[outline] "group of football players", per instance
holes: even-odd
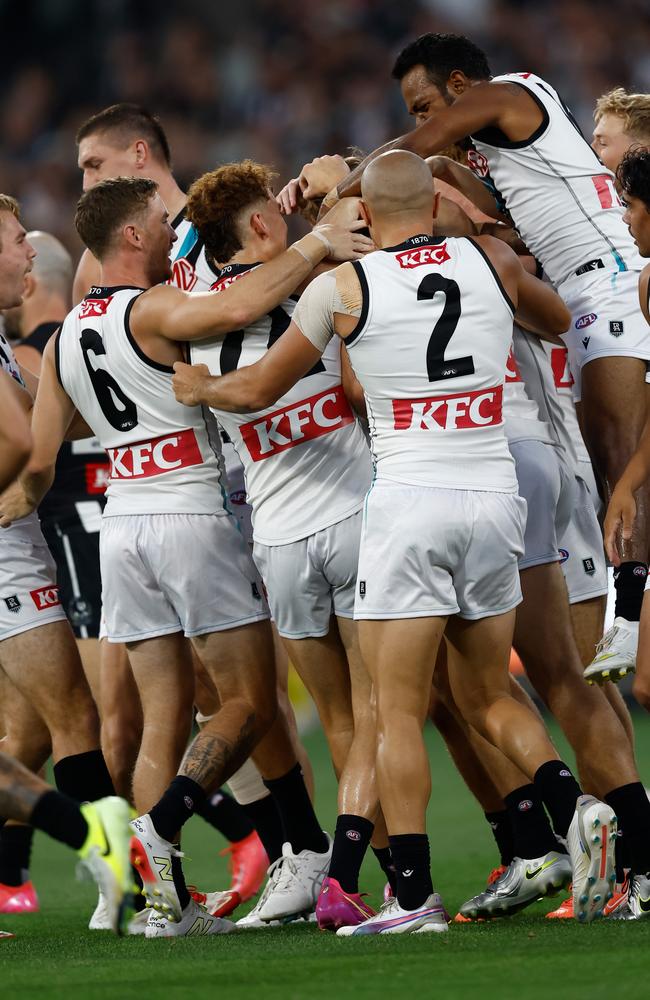
[[[0,488],[0,729],[0,913],[26,912],[39,906],[28,868],[33,828],[75,848],[100,887],[89,928],[161,937],[214,934],[308,920],[340,935],[447,932],[451,919],[433,885],[426,817],[431,778],[422,728],[431,718],[494,834],[499,859],[485,889],[461,905],[455,922],[505,917],[571,884],[571,893],[550,918],[637,920],[650,913],[650,803],[635,764],[633,720],[614,682],[634,671],[634,695],[650,710],[650,604],[643,608],[648,569],[650,442],[645,433],[650,330],[650,140],[650,96],[616,89],[598,101],[591,147],[553,86],[530,72],[493,77],[485,54],[464,36],[427,33],[401,51],[392,70],[416,129],[365,157],[318,156],[275,196],[272,168],[249,160],[217,167],[182,192],[172,173],[170,148],[158,119],[135,105],[114,105],[86,120],[76,136],[84,190],[73,221],[85,249],[73,282],[71,257],[52,235],[25,232],[15,200],[0,194]],[[311,774],[286,692],[290,660],[316,705],[338,780],[338,817],[333,838],[323,830],[313,806]],[[229,838],[233,872],[229,891],[206,893],[185,884],[180,831],[195,813]],[[509,671],[513,651],[575,752],[578,778],[560,757],[533,701]],[[375,913],[359,891],[360,868],[370,847],[386,877],[385,904]],[[614,622],[603,637],[608,586],[605,549],[616,570]],[[297,213],[310,225],[305,236],[288,245],[287,216]],[[261,890],[253,909],[234,923],[227,916]],[[51,755],[56,791],[36,775]]]

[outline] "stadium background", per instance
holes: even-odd
[[[468,32],[487,52],[494,72],[529,69],[551,79],[588,134],[596,97],[617,84],[650,92],[650,16],[647,0],[545,0],[251,0],[166,0],[0,0],[0,37],[3,43],[3,85],[0,95],[0,189],[20,197],[27,226],[52,231],[77,255],[81,249],[72,227],[74,205],[81,189],[73,135],[84,117],[117,100],[141,102],[160,115],[172,145],[176,174],[182,186],[217,163],[247,156],[274,164],[283,182],[313,155],[357,146],[367,150],[411,127],[390,74],[393,57],[404,42],[429,29]],[[478,991],[484,998],[606,997],[619,988],[629,1000],[647,996],[646,967],[647,925],[598,924],[586,929],[544,921],[543,913],[557,904],[550,901],[509,922],[456,928],[443,941],[409,938],[350,946],[306,927],[242,937],[174,942],[121,941],[84,931],[93,903],[93,892],[72,882],[70,856],[59,846],[37,836],[33,872],[41,896],[42,914],[21,920],[0,917],[0,925],[19,935],[2,949],[1,996],[119,998],[207,996],[289,998],[392,995],[465,997]],[[494,847],[479,810],[459,781],[436,734],[428,732],[434,787],[429,815],[435,880],[451,910],[480,887],[494,861]],[[188,876],[207,890],[227,885],[226,863],[198,820],[187,828]],[[318,810],[326,827],[333,830],[336,807],[335,784],[320,731],[306,738],[316,773]],[[638,762],[647,783],[650,772],[650,724],[636,712]],[[374,905],[380,901],[382,880],[371,860],[362,876]],[[570,755],[554,727],[560,750]]]

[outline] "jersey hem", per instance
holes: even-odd
[[[485,485],[451,484],[443,482],[438,482],[434,483],[393,478],[389,476],[384,475],[375,477],[373,485],[380,485],[382,482],[393,483],[398,485],[428,489],[437,489],[452,490],[464,492],[480,492],[501,493],[507,495],[514,495],[518,494],[518,482],[516,482],[510,487],[499,485],[491,486]]]
[[[271,540],[263,538],[256,534],[254,524],[253,527],[253,542],[261,544],[269,547],[275,547],[289,544],[303,540],[340,522],[352,516],[362,510],[367,492],[356,502],[353,507],[335,515],[325,522],[313,527],[308,531],[303,532],[298,535],[287,538]],[[255,515],[255,509],[253,504],[253,518]]]

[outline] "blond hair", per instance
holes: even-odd
[[[0,194],[0,251],[2,247],[1,240],[1,214],[8,212],[14,215],[16,219],[20,220],[20,210],[18,201],[11,196],[1,193]]]
[[[622,119],[625,133],[635,138],[650,141],[650,94],[634,93],[627,93],[623,87],[617,87],[601,96],[597,101],[594,116],[597,124],[605,114],[614,115]]]

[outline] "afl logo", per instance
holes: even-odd
[[[569,557],[569,553],[567,549],[560,548],[558,551],[561,557],[560,562],[563,563],[567,561]]]
[[[589,326],[594,323],[597,319],[597,314],[591,313],[580,317],[576,320],[575,324],[575,328],[579,330],[583,329]]]
[[[244,490],[240,490],[230,493],[230,501],[234,504],[238,505],[242,505],[246,504],[247,500],[246,493]]]
[[[197,281],[195,270],[192,264],[185,258],[179,258],[173,262],[172,269],[172,275],[169,283],[174,285],[180,289],[188,292],[193,289]]]
[[[354,842],[359,842],[361,839],[361,834],[355,830],[351,829],[346,831],[346,837],[350,840]]]

